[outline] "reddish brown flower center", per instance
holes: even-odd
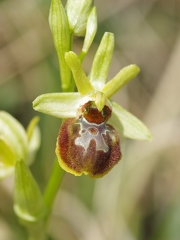
[[[107,106],[103,106],[105,107],[101,110],[103,111],[99,111],[95,105],[96,104],[92,101],[90,101],[86,103],[79,108],[80,116],[82,116],[90,123],[100,124],[107,121],[110,118],[112,110]]]

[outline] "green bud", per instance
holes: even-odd
[[[22,125],[12,116],[8,113],[4,111],[0,111],[0,179],[5,177],[9,175],[14,171],[14,167],[16,163],[17,160],[22,158],[23,159],[29,164],[34,160],[36,151],[38,150],[40,143],[40,133],[39,129],[37,125],[37,118],[34,118],[30,124],[30,126],[27,134],[26,132]]]
[[[26,165],[23,160],[20,160],[16,162],[15,172],[15,176],[14,197],[14,208],[16,215],[20,218],[22,222],[26,223],[26,224],[39,221],[44,216],[45,212],[44,204],[42,195],[36,182],[28,167]]]
[[[4,111],[0,111],[0,179],[3,178],[13,172],[15,163],[18,158],[26,158],[28,149],[28,143],[26,133],[22,125],[14,118],[8,113]]]
[[[90,75],[90,80],[93,86],[95,86],[96,90],[101,90],[101,89],[104,85],[106,82],[107,77],[110,63],[111,61],[114,48],[114,34],[106,32],[103,37],[97,51],[95,56],[94,59]]]
[[[83,36],[85,35],[87,22],[90,12],[92,8],[92,0],[80,0],[82,1],[76,0],[68,0],[67,3],[67,14],[70,28],[74,35],[79,36]]]
[[[70,51],[71,47],[71,36],[69,28],[69,25],[66,13],[64,8],[60,0],[52,0],[51,5],[49,17],[49,22],[53,37],[54,43],[58,57],[60,70],[62,86],[63,91],[68,91],[72,88],[71,79],[71,74],[70,70],[67,65],[64,58],[65,52],[66,52]]]

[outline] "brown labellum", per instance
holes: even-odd
[[[60,129],[57,142],[57,150],[58,154],[63,162],[63,164],[60,163],[62,167],[65,166],[66,170],[69,169],[69,172],[73,173],[76,175],[80,175],[83,173],[88,174],[93,177],[100,177],[106,174],[121,158],[120,144],[120,140],[118,134],[114,128],[110,125],[105,123],[111,114],[109,107],[105,106],[100,113],[92,103],[93,102],[89,102],[85,107],[81,108],[82,113],[79,118],[80,119],[70,118],[64,121]]]

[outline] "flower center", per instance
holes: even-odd
[[[79,133],[80,137],[76,137],[75,144],[81,146],[85,149],[85,153],[89,147],[92,140],[95,141],[96,145],[96,151],[101,151],[99,150],[106,152],[110,149],[109,148],[104,139],[104,138],[109,131],[106,125],[106,121],[108,120],[111,115],[111,110],[108,106],[104,106],[104,108],[100,112],[97,108],[94,101],[88,101],[88,102],[81,106],[80,106],[79,110],[80,116],[78,122],[80,126],[80,128]]]
[[[110,107],[105,105],[101,112],[99,111],[96,106],[94,101],[88,101],[88,102],[81,106],[80,107],[79,109],[80,117],[82,116],[83,117],[90,123],[94,123],[99,124],[107,122],[108,119],[110,118],[111,114],[112,111],[111,111]]]

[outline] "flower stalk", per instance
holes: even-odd
[[[44,202],[46,209],[46,219],[48,219],[50,212],[51,214],[51,209],[53,205],[54,201],[55,198],[61,184],[64,175],[64,171],[61,167],[60,169],[57,159],[55,159],[54,165],[52,171],[47,185],[44,194]]]

